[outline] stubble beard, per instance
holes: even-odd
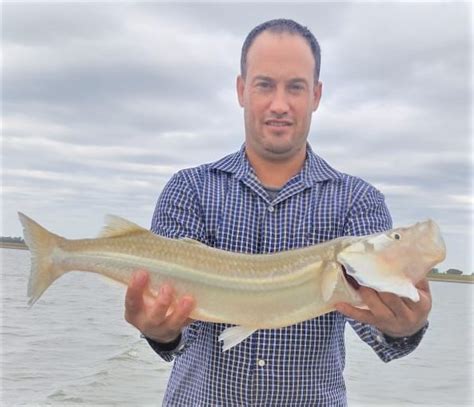
[[[251,148],[257,154],[262,158],[270,162],[286,162],[303,149],[306,148],[308,134],[304,135],[296,134],[291,135],[289,139],[281,143],[280,137],[287,137],[284,132],[273,134],[267,129],[265,129],[265,125],[263,122],[260,128],[250,126],[249,123],[253,120],[249,117],[245,117],[246,141],[247,146]],[[295,121],[292,126],[296,126]],[[308,126],[307,133],[310,131]]]
[[[306,141],[302,142],[295,140],[289,140],[281,143],[277,140],[265,140],[262,134],[257,135],[258,139],[253,138],[253,142],[251,144],[252,149],[259,155],[266,160],[272,162],[283,162],[289,160],[306,146]]]

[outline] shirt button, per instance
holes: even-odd
[[[267,209],[268,209],[269,212],[273,212],[274,211],[274,207],[271,205],[269,205]]]
[[[375,338],[378,343],[382,343],[383,341],[382,337],[379,335],[378,334]]]
[[[262,359],[260,359],[258,360],[258,364],[260,367],[264,367],[266,365],[266,361]]]

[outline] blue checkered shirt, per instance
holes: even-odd
[[[160,235],[175,238],[189,237],[214,247],[235,252],[256,253],[268,253],[304,247],[347,235],[364,235],[391,229],[391,218],[380,192],[363,180],[337,171],[315,154],[309,146],[304,166],[280,191],[273,202],[257,178],[245,155],[245,148],[214,163],[180,171],[171,178],[159,198],[152,222],[152,231]],[[347,320],[359,336],[385,362],[406,355],[416,347],[422,335],[415,340],[388,341],[376,328],[346,318],[338,312],[331,313],[286,328],[260,330],[232,349],[224,353],[216,338],[229,325],[196,321],[183,331],[181,345],[173,350],[163,350],[160,345],[149,340],[150,345],[163,359],[174,363],[164,400],[165,406],[346,406],[346,393],[343,375],[345,361],[344,330]]]

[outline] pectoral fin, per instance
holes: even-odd
[[[233,326],[235,327],[230,327],[224,330],[219,336],[218,340],[223,342],[223,351],[226,351],[239,344],[258,329],[241,326]]]
[[[345,268],[348,275],[354,278],[360,285],[368,287],[380,292],[389,292],[397,295],[401,297],[405,297],[415,302],[419,301],[419,295],[418,291],[410,279],[399,273],[384,270],[384,265],[378,263],[375,255],[368,253],[358,252],[349,250],[345,250],[338,254],[337,259]]]

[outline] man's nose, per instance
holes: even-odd
[[[271,112],[280,115],[287,113],[289,109],[288,99],[288,95],[286,94],[286,90],[283,88],[277,88],[273,94],[273,98],[272,99],[270,108]]]

